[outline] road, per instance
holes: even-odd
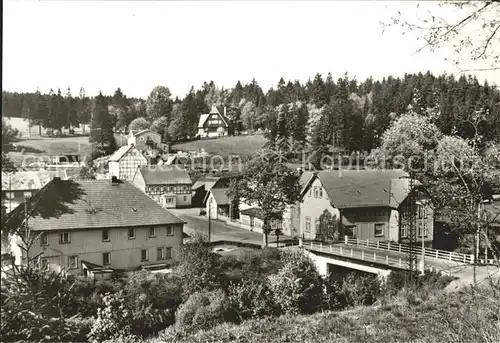
[[[225,222],[217,220],[211,220],[211,242],[222,241],[240,243],[244,243],[261,246],[263,241],[262,234],[254,232],[226,224]],[[205,216],[199,216],[199,208],[191,208],[187,209],[169,209],[169,211],[187,222],[187,225],[185,225],[184,232],[191,235],[197,232],[208,235],[208,218]],[[269,235],[268,240],[270,246],[276,246],[276,236],[272,235]],[[285,236],[280,236],[280,241],[289,238]]]

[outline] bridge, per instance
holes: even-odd
[[[392,270],[409,270],[410,264],[410,246],[393,242],[374,241],[345,237],[342,242],[332,243],[325,243],[314,241],[300,242],[299,245],[306,251],[308,255],[316,264],[320,273],[324,275],[328,274],[328,269],[330,265],[339,266],[377,274],[384,276],[388,275]],[[447,273],[451,270],[460,266],[464,266],[474,264],[474,255],[414,246],[413,251],[414,261],[420,270],[435,270]],[[477,261],[486,264],[493,264],[493,261]]]

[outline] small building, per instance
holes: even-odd
[[[221,177],[206,176],[202,177],[193,184],[192,189],[192,207],[205,207],[205,200],[209,191],[213,188],[219,189],[220,188],[225,188],[225,189],[229,188],[230,180],[229,178]]]
[[[229,220],[230,208],[230,200],[227,194],[228,188],[212,188],[207,194],[204,203],[206,206],[206,214],[213,219]]]
[[[409,220],[410,212],[416,216],[416,241],[422,241],[426,244],[432,244],[433,236],[433,210],[419,182],[415,180],[414,189],[410,190],[410,181],[407,173],[401,170],[339,170],[337,171],[321,171],[316,173],[311,177],[302,191],[300,203],[300,226],[301,236],[307,239],[318,239],[318,233],[320,217],[326,209],[336,220],[338,225],[335,235],[336,239],[348,236],[362,239],[401,242],[406,244],[409,240]],[[410,192],[414,192],[414,203],[409,205],[409,198]]]
[[[143,151],[156,151],[163,150],[161,139],[161,135],[148,129],[137,131],[130,131],[127,139],[128,145],[133,145],[142,152]]]
[[[115,178],[111,180],[62,180],[55,178],[28,201],[27,205],[31,210],[32,216],[29,220],[30,235],[37,238],[29,250],[30,257],[36,257],[43,268],[56,271],[63,270],[75,275],[86,275],[138,270],[145,266],[169,263],[178,253],[179,248],[183,241],[183,226],[185,222],[169,212],[127,181],[122,181]],[[22,228],[24,217],[24,205],[22,204],[13,211],[6,224],[10,228]],[[19,259],[20,263],[26,264],[26,255],[24,251]],[[24,235],[25,230],[19,230],[19,235]]]
[[[198,128],[198,136],[201,138],[213,138],[217,137],[226,136],[229,134],[229,130],[230,122],[226,115],[226,108],[219,106],[213,106],[208,114],[201,114],[199,119]]]
[[[191,207],[192,192],[191,191],[192,181],[187,171],[178,166],[165,165],[167,166],[139,166],[136,171],[132,183],[152,198],[164,208],[174,208]]]
[[[140,166],[144,166],[149,164],[148,159],[133,145],[129,145],[121,147],[111,155],[108,161],[109,173],[109,178],[115,177],[122,180],[132,180],[139,165]]]

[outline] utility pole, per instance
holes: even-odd
[[[415,254],[414,253],[415,227],[415,199],[414,184],[414,180],[412,172],[410,172],[409,185],[409,196],[408,209],[409,231],[409,277],[410,283],[413,279],[414,263]]]
[[[29,267],[30,259],[29,253],[30,243],[30,234],[28,222],[28,217],[27,202],[27,198],[28,197],[24,196],[24,201],[25,221],[25,235],[27,244],[26,249],[26,261],[27,267]]]
[[[209,197],[209,205],[208,222],[208,228],[209,244],[211,241],[211,210],[212,198]]]
[[[421,211],[422,215],[421,226],[421,235],[422,233],[421,240],[421,262],[422,264],[421,275],[425,275],[425,251],[424,238],[426,234],[425,223],[425,205],[422,201],[421,204]]]

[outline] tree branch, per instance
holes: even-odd
[[[485,43],[482,53],[478,56],[474,57],[474,59],[478,59],[484,56],[490,43],[490,42],[495,35],[499,29],[500,27],[500,23],[495,29],[491,35],[488,38]]]

